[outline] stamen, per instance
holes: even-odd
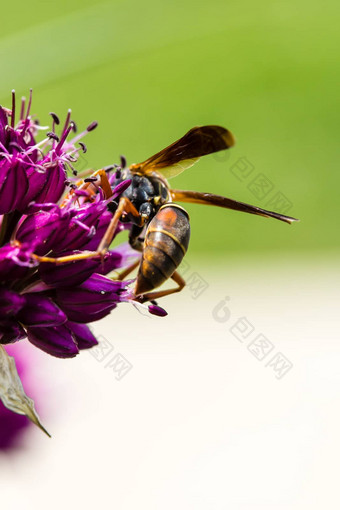
[[[121,168],[124,169],[127,165],[127,161],[125,156],[123,155],[121,155],[120,158],[121,164]]]
[[[25,109],[26,98],[23,96],[21,99],[21,107],[20,116],[20,120],[23,120],[24,119],[24,115]]]
[[[56,141],[59,142],[59,137],[55,134],[57,133],[51,132],[47,132],[46,135],[47,137]]]
[[[67,157],[66,158],[71,162],[76,162],[77,160],[78,159],[73,156],[71,155],[73,154],[69,154],[65,156]]]
[[[111,166],[107,166],[103,168],[105,171],[107,173],[111,171],[116,168],[116,165],[109,165]]]
[[[69,109],[67,114],[64,126],[62,132],[63,135],[64,133],[67,129],[68,128],[71,116],[71,111],[72,113],[71,109]]]
[[[168,314],[165,310],[157,305],[152,304],[148,306],[148,311],[153,315],[159,316],[162,317],[167,316]]]
[[[15,91],[13,88],[12,93],[12,105],[11,122],[11,126],[14,130],[15,120]]]
[[[79,142],[80,147],[81,146],[83,154],[84,153],[88,152],[87,151],[87,147],[83,142]]]
[[[69,141],[69,145],[73,145],[84,136],[89,132],[93,130],[97,127],[98,123],[95,121],[94,120],[86,129],[86,130],[80,133]]]
[[[89,132],[93,130],[98,126],[98,122],[96,121],[94,121],[85,129]]]
[[[72,121],[71,123],[68,127],[63,133],[59,143],[58,144],[56,148],[56,153],[59,154],[64,143],[68,135],[72,129],[73,125]]]
[[[64,161],[64,162],[71,171],[73,174],[76,171],[72,164],[67,160],[62,158],[59,158]]]
[[[26,119],[28,119],[30,112],[32,101],[32,96],[33,90],[34,89],[30,88],[30,92],[28,105],[26,115]]]
[[[30,148],[26,150],[26,154],[30,154],[31,153],[35,150],[39,148],[48,142],[49,142],[49,138],[46,138],[41,141],[37,143],[36,144],[29,147]]]
[[[29,101],[27,109],[26,116],[22,130],[20,137],[21,140],[25,140],[24,139],[25,134],[30,122],[29,112],[30,112],[32,101],[32,87],[30,90],[30,94]]]
[[[60,124],[60,120],[58,116],[53,112],[49,112],[49,116],[50,114],[55,124],[58,125]]]
[[[73,128],[73,132],[76,133],[78,131],[76,123],[73,121],[72,120]]]

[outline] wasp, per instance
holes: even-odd
[[[112,188],[121,185],[128,180],[131,184],[120,196],[118,202],[112,202],[109,207],[113,214],[110,224],[96,252],[54,259],[58,263],[69,260],[104,255],[112,242],[119,221],[130,223],[129,242],[132,248],[142,253],[141,258],[117,277],[122,280],[138,266],[138,271],[134,291],[135,299],[140,302],[151,301],[182,290],[186,283],[177,270],[188,248],[190,237],[190,224],[188,212],[176,202],[206,204],[276,219],[291,224],[297,219],[221,196],[209,193],[172,189],[167,181],[195,164],[203,156],[231,148],[236,143],[231,131],[219,126],[209,125],[191,129],[181,138],[143,162],[127,166],[123,157],[121,167],[116,171],[114,181],[110,183],[104,170],[100,170],[92,174],[99,179],[100,185],[107,199],[112,195]],[[155,290],[170,278],[176,283],[177,287],[164,290]],[[93,176],[81,185],[88,190],[96,188]],[[42,260],[49,261],[45,256]]]

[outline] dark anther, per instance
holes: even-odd
[[[46,135],[47,137],[56,141],[59,142],[59,137],[53,132],[47,132]]]
[[[60,123],[59,117],[53,112],[51,112],[50,111],[49,116],[50,114],[53,119],[56,125],[59,125]]]
[[[76,162],[77,161],[77,157],[76,159],[73,155],[69,154],[67,157],[68,160],[72,162]]]
[[[71,183],[70,186],[74,191],[75,189],[76,191],[77,187],[76,185]]]
[[[73,168],[72,173],[75,177],[76,176],[78,175],[78,171],[74,169]]]
[[[157,301],[153,300],[150,300],[150,303],[157,306]]]
[[[88,133],[89,132],[93,130],[98,126],[98,122],[97,121],[93,121],[87,128]]]
[[[86,182],[95,182],[97,181],[97,177],[87,177],[89,178],[85,178],[84,181],[84,182],[88,183]]]
[[[64,180],[64,185],[66,186],[70,185],[70,181],[66,180],[65,182]]]
[[[80,147],[81,146],[83,154],[84,153],[88,152],[87,151],[87,148],[85,144],[83,142],[79,142]]]
[[[121,155],[120,158],[121,164],[121,168],[125,169],[123,168],[125,168],[127,164],[126,157],[123,155]]]
[[[78,129],[77,130],[77,126],[76,123],[73,121],[71,121],[72,128],[73,132],[74,132],[76,133]]]
[[[120,179],[121,177],[121,173],[122,173],[120,169],[118,169],[115,174],[116,179]]]
[[[107,173],[111,171],[115,168],[115,165],[112,165],[104,167],[105,172]]]

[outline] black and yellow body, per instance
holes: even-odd
[[[187,250],[190,237],[190,227],[188,214],[183,208],[176,204],[170,202],[162,206],[149,224],[146,232],[142,257],[139,267],[134,295],[138,296],[150,291],[158,287],[171,277],[181,262]]]

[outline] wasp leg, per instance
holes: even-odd
[[[140,259],[139,259],[125,269],[124,271],[118,274],[117,278],[115,278],[115,280],[122,281],[140,264]]]
[[[118,207],[99,245],[97,250],[99,254],[105,254],[109,247],[112,241],[115,232],[118,225],[118,222],[123,213],[130,213],[134,218],[141,218],[137,210],[128,198],[122,197],[119,201]]]
[[[176,284],[177,282],[178,287],[161,291],[150,292],[140,296],[139,297],[138,295],[136,300],[142,303],[146,302],[147,301],[155,300],[168,295],[179,292],[185,287],[186,283],[185,281],[177,271],[175,271],[171,277],[175,282]]]
[[[109,198],[113,195],[111,186],[107,176],[107,174],[104,169],[102,169],[97,171],[91,176],[95,177],[99,176],[100,178],[100,185],[103,190],[105,194],[106,198]]]
[[[49,262],[58,264],[98,257],[98,256],[102,258],[108,250],[113,238],[120,219],[123,213],[129,213],[139,218],[139,213],[128,198],[122,197],[119,201],[118,206],[99,245],[96,251],[90,251],[79,254],[67,255],[69,256],[55,257],[39,256],[35,254],[31,254],[33,258],[41,262]]]
[[[77,190],[85,190],[89,193],[89,197],[84,201],[89,200],[95,196],[100,186],[103,189],[106,199],[111,197],[113,195],[112,191],[111,186],[106,173],[104,169],[99,170],[90,175],[90,180],[86,181],[80,180],[76,182]],[[72,189],[66,196],[62,202],[61,207],[65,207],[74,196],[76,190]],[[100,183],[95,183],[97,181],[91,182],[91,178],[96,178],[98,177],[100,178]]]
[[[78,186],[78,190],[84,190],[88,191],[91,195],[95,195],[98,191],[98,187],[101,187],[104,192],[106,200],[113,195],[112,191],[111,186],[106,173],[104,169],[100,169],[91,174],[89,180],[81,181]],[[91,179],[94,179],[99,177],[100,181],[99,183],[95,181],[91,183]]]

